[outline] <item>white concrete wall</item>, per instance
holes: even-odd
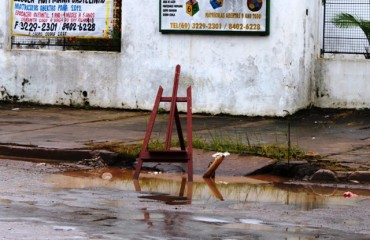
[[[336,59],[319,59],[317,62],[317,71],[316,84],[317,88],[315,105],[324,108],[370,108],[370,60]]]
[[[315,26],[307,24],[306,8],[313,13],[315,4],[312,0],[302,1],[280,0],[282,1],[271,1],[271,35],[266,37],[236,36],[165,35],[158,33],[158,2],[154,1],[147,4],[145,8],[135,7],[128,1],[124,2],[123,10],[127,7],[130,11],[124,11],[123,18],[123,47],[122,66],[126,67],[128,71],[122,71],[120,86],[128,86],[138,83],[141,87],[133,87],[131,91],[124,91],[124,97],[128,106],[133,107],[136,100],[139,107],[150,108],[153,100],[151,96],[155,95],[158,83],[170,88],[174,67],[178,63],[182,65],[182,79],[185,85],[192,85],[194,93],[194,112],[222,113],[253,115],[284,115],[283,109],[293,111],[306,106],[310,100],[310,68],[312,59],[309,52],[314,52],[312,45],[306,44],[307,38],[312,35]],[[282,6],[288,6],[296,11],[287,12],[283,10]],[[144,21],[131,21],[138,16],[146,17]],[[142,88],[152,89],[143,95]]]
[[[166,95],[170,95],[175,65],[180,63],[182,67],[180,95],[184,95],[186,86],[191,85],[193,89],[193,112],[202,112],[215,114],[222,113],[245,115],[260,115],[281,116],[285,114],[283,110],[293,112],[307,106],[312,103],[316,87],[314,79],[314,66],[317,49],[316,41],[319,0],[302,0],[298,1],[288,0],[271,1],[270,36],[252,36],[165,34],[159,33],[159,1],[144,1],[124,0],[123,4],[122,23],[122,52],[118,53],[36,50],[10,50],[8,21],[9,17],[9,1],[0,1],[0,11],[7,14],[0,14],[0,100],[5,97],[44,104],[78,104],[87,101],[93,106],[135,109],[151,109],[159,85],[164,86]]]

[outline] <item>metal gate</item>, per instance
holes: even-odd
[[[323,43],[321,51],[322,55],[326,53],[347,54],[360,54],[369,55],[370,35],[370,0],[323,0],[324,15],[323,16]],[[341,27],[334,23],[337,21],[335,19],[341,14],[347,14],[347,16],[353,16],[355,20],[362,20],[363,25],[367,26],[368,35],[366,35],[365,30],[358,26],[353,25],[345,27]],[[345,21],[343,25],[347,23]]]

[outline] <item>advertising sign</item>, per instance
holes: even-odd
[[[269,0],[183,0],[160,0],[160,31],[163,33],[179,33],[183,32],[196,33],[229,33],[246,34],[269,35]]]
[[[113,0],[11,0],[12,10],[12,15],[11,24],[12,36],[52,37],[94,37],[99,38],[104,37],[108,37],[109,31],[112,25],[111,21],[113,13]]]

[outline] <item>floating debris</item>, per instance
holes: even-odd
[[[343,196],[346,198],[357,197],[358,195],[348,191],[349,192],[344,192]]]

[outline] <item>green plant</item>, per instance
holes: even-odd
[[[340,28],[344,28],[359,27],[364,33],[368,41],[370,47],[370,21],[356,17],[348,13],[341,13],[334,16],[333,21],[334,25]],[[364,55],[366,59],[370,59],[370,51],[369,47],[365,47],[365,49],[366,53]]]
[[[80,109],[87,110],[92,109],[91,105],[87,102],[83,102],[85,103],[79,103],[71,104],[70,106],[76,109]]]
[[[275,159],[280,161],[288,159],[288,147],[277,144],[273,145],[261,144],[253,145],[247,136],[247,144],[244,143],[242,137],[237,134],[234,136],[225,136],[210,132],[210,138],[203,138],[195,136],[193,138],[192,144],[194,149],[200,149],[217,152],[225,152],[225,151],[242,155],[256,155]],[[118,153],[123,158],[134,161],[139,155],[142,145],[141,143],[133,144],[127,144],[120,142],[106,142],[102,143],[85,143],[93,149],[104,149]],[[148,148],[151,150],[164,150],[164,142],[159,139],[150,140]],[[290,150],[290,157],[297,159],[302,158],[305,153],[298,148],[293,146]],[[179,147],[179,141],[171,141],[171,147]]]
[[[252,145],[248,137],[247,138],[247,144],[244,144],[241,137],[237,135],[235,137],[229,137],[220,135],[211,134],[211,137],[209,141],[198,137],[194,137],[193,142],[193,147],[198,149],[202,149],[210,151],[217,151],[222,152],[227,151],[231,153],[235,153],[243,155],[255,155],[267,157],[272,158],[278,160],[284,160],[288,158],[288,147],[277,144],[273,145],[261,144]],[[290,150],[290,154],[292,158],[300,158],[304,156],[304,152],[298,148],[293,146]]]
[[[91,150],[103,149],[118,153],[121,157],[130,160],[134,161],[138,155],[141,149],[142,145],[138,143],[136,144],[124,144],[126,143],[111,141],[113,142],[102,142],[98,143],[90,142],[84,143],[89,146]]]

